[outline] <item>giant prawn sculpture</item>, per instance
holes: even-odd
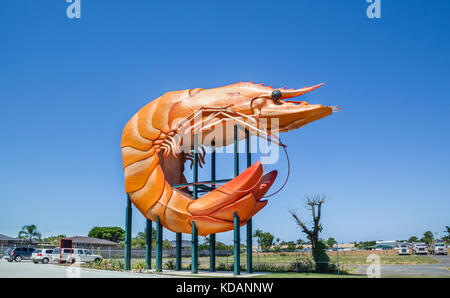
[[[125,189],[132,202],[145,217],[154,221],[158,216],[162,225],[173,232],[191,233],[194,221],[199,235],[204,235],[233,230],[233,217],[236,211],[242,226],[268,203],[262,199],[275,180],[278,172],[274,171],[263,175],[263,168],[259,160],[232,180],[194,201],[188,190],[175,189],[171,186],[187,182],[183,174],[185,162],[193,158],[192,136],[201,132],[200,145],[208,146],[207,137],[209,132],[222,125],[237,124],[268,140],[276,141],[276,137],[267,131],[284,132],[295,129],[332,114],[334,107],[327,107],[320,105],[311,105],[304,101],[288,100],[319,88],[322,84],[300,89],[277,89],[259,84],[241,82],[231,85],[210,89],[193,89],[168,92],[144,106],[131,118],[124,128],[121,143],[125,181]],[[226,134],[222,136],[222,146],[230,145],[234,140],[233,135]],[[272,119],[277,119],[278,127],[271,127]],[[204,150],[203,155],[199,153],[200,163],[204,162]],[[266,123],[264,128],[260,123]]]

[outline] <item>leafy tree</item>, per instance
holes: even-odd
[[[170,241],[166,239],[164,241],[163,239],[162,245],[164,249],[172,249],[173,247],[170,243]]]
[[[143,232],[138,232],[138,233],[135,238],[134,236],[131,241],[132,248],[145,248],[146,246],[146,233],[145,231]],[[152,248],[156,247],[156,230],[153,226],[152,229],[151,238],[151,246]],[[163,242],[163,246],[165,249],[164,240]]]
[[[310,229],[305,224],[296,214],[295,210],[290,210],[290,214],[294,219],[303,232],[311,242],[313,257],[316,264],[316,270],[320,272],[329,272],[329,258],[326,253],[326,245],[324,241],[320,240],[319,235],[323,228],[320,222],[321,218],[322,205],[326,200],[326,196],[319,194],[309,196],[305,196],[305,203],[307,207],[311,212],[313,225]]]
[[[376,245],[376,241],[366,241],[364,242],[360,242],[356,244],[355,243],[356,248],[363,250],[367,250],[368,249],[372,246]]]
[[[254,234],[254,235],[252,236],[257,238],[258,245],[261,249],[263,251],[267,251],[271,248],[274,243],[274,236],[268,232],[263,232],[262,230],[258,229],[257,229]],[[278,240],[279,242],[279,237]]]
[[[62,238],[66,238],[66,235],[57,235],[53,236],[54,235],[47,237],[43,239],[43,241],[48,242],[53,245],[58,246],[59,246],[60,242],[61,237]]]
[[[207,237],[204,237],[204,242],[198,246],[198,249],[201,250],[209,250],[210,246],[210,240],[209,236],[205,236]]]
[[[408,242],[418,242],[419,241],[418,237],[414,236],[411,236],[408,240]]]
[[[218,241],[216,241],[216,250],[226,250],[233,249],[233,246],[231,245],[227,245],[222,242]]]
[[[446,235],[441,239],[447,242],[450,242],[450,227],[448,226],[444,227],[447,229],[443,232],[447,234],[448,235]]]
[[[131,239],[131,244],[132,248],[144,248],[146,247],[146,243],[145,238],[143,239],[140,237],[135,237]]]
[[[434,238],[433,233],[430,231],[426,231],[423,235],[422,240],[421,238],[421,242],[425,242],[427,244],[431,244],[433,242]]]
[[[88,236],[91,237],[108,240],[110,241],[117,242],[123,241],[125,237],[125,232],[122,228],[118,227],[94,227],[89,231]]]
[[[326,242],[327,247],[329,248],[333,248],[336,243],[337,243],[335,239],[336,238],[331,237],[330,236]]]
[[[33,225],[27,225],[23,226],[21,231],[19,231],[18,236],[18,237],[22,239],[26,239],[31,242],[33,239],[38,240],[42,239],[41,238],[41,233],[38,232],[37,229],[36,225],[32,224]]]
[[[295,243],[293,241],[289,241],[287,244],[287,246],[286,250],[289,251],[295,251],[296,247]]]

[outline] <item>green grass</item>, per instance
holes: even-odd
[[[422,256],[410,255],[380,255],[381,265],[400,265],[431,264],[439,263],[437,259]],[[295,262],[296,258],[295,255],[292,255],[280,253],[275,253],[270,255],[258,256],[256,253],[253,257],[253,263],[255,264],[259,263],[272,264],[286,264]],[[342,265],[366,265],[369,263],[366,262],[367,256],[344,256],[339,256],[339,263]],[[199,257],[199,269],[209,269],[209,257]],[[216,257],[216,264],[222,263],[225,264],[233,264],[233,256],[227,257]],[[143,262],[145,259],[132,259],[132,268],[139,262]],[[188,265],[192,259],[188,257],[183,257],[183,265]],[[246,254],[241,254],[241,264],[246,264]],[[337,256],[330,256],[330,261],[336,263],[337,261]],[[175,258],[163,258],[163,266],[169,259],[175,262]],[[153,257],[152,262],[152,266],[154,269],[155,260]],[[304,258],[306,256],[300,256],[299,259],[303,257]]]
[[[422,256],[410,255],[380,255],[381,265],[404,265],[409,264],[407,265],[420,264],[430,264],[439,263],[439,261],[433,258],[426,257]],[[340,256],[340,263],[347,265],[362,265],[367,264],[366,262],[367,256]],[[330,256],[330,260],[336,262],[337,260],[336,256]]]

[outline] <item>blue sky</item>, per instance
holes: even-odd
[[[344,111],[281,136],[289,151],[292,175],[287,185],[254,219],[254,226],[274,234],[284,240],[306,239],[288,215],[289,207],[296,207],[303,218],[309,217],[302,204],[303,194],[324,192],[329,198],[323,209],[323,237],[334,237],[340,242],[380,239],[405,239],[429,230],[440,233],[450,222],[450,101],[448,90],[450,80],[449,1],[382,1],[382,19],[369,19],[366,15],[367,2],[363,0],[339,1],[330,0],[264,1],[97,1],[82,0],[82,19],[68,19],[65,12],[68,5],[65,1],[17,1],[0,1],[0,133],[2,137],[0,177],[0,233],[15,236],[22,225],[34,223],[45,237],[51,234],[86,235],[92,226],[124,226],[125,202],[120,147],[121,132],[128,119],[143,105],[167,91],[199,87],[209,88],[241,81],[254,81],[276,86],[299,87],[325,82],[325,86],[305,96],[311,104],[340,105]],[[268,167],[280,170],[280,176],[273,189],[279,187],[285,177],[286,161],[282,157],[278,164]],[[144,229],[145,219],[134,209],[133,234]],[[232,175],[229,155],[220,161],[222,176]],[[233,233],[218,234],[218,240],[230,243]],[[168,239],[174,238],[174,233],[165,232]]]

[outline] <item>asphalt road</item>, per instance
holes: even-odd
[[[450,255],[429,255],[426,257],[434,258],[440,261],[440,263],[434,264],[407,265],[381,265],[380,270],[381,276],[443,276],[450,277],[450,270],[447,269],[450,268]],[[358,267],[355,271],[356,274],[366,274],[368,265],[364,265]]]
[[[31,261],[13,262],[9,263],[7,260],[0,259],[0,278],[73,278],[77,277],[82,278],[159,278],[174,277],[154,274],[143,274],[127,272],[122,272],[90,269],[71,266],[69,267],[52,264],[35,264]]]

